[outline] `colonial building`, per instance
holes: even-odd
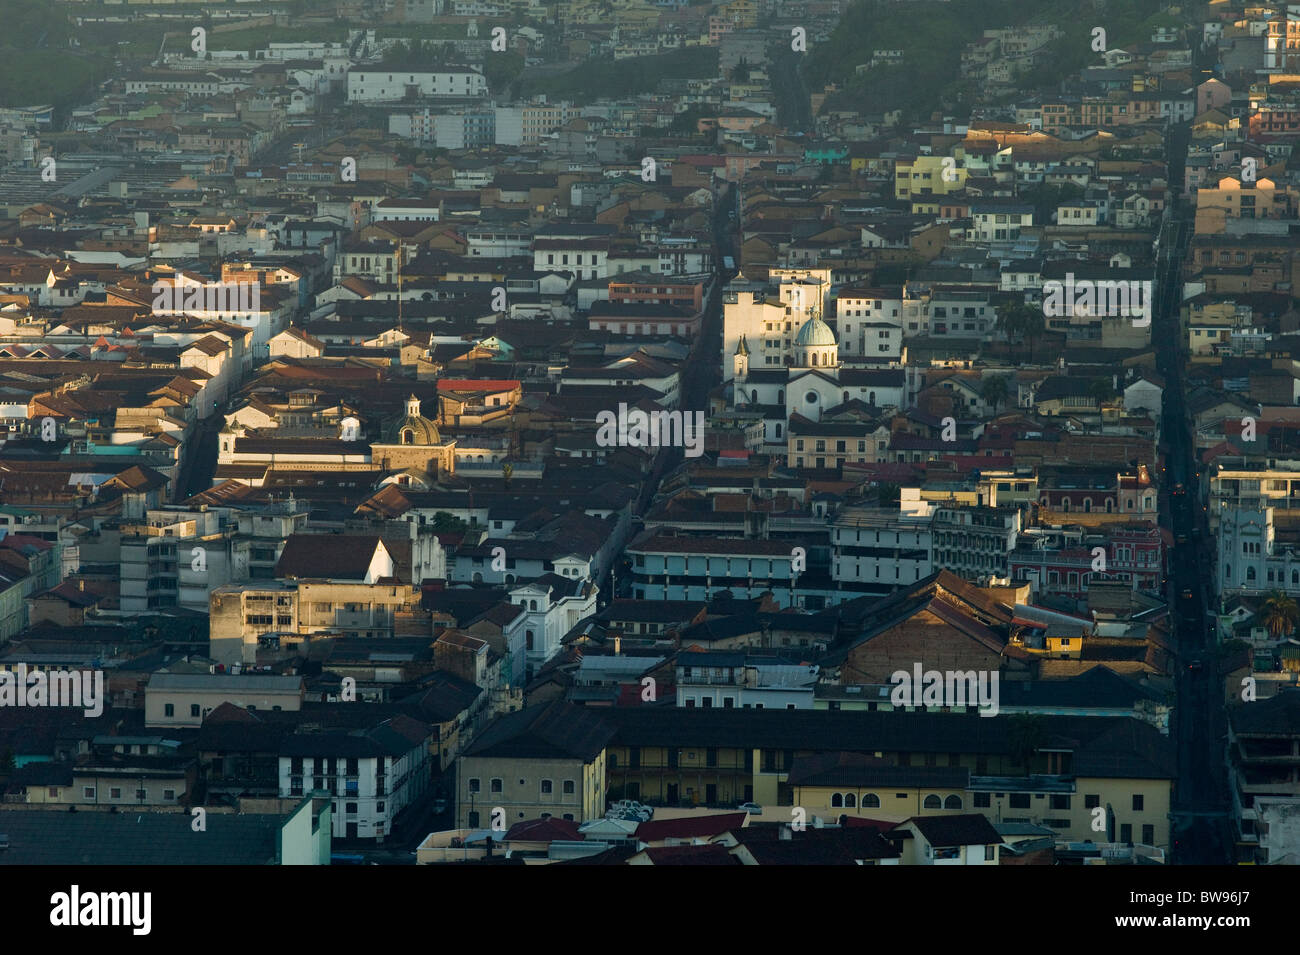
[[[406,415],[384,428],[381,441],[371,445],[371,460],[383,470],[391,471],[417,468],[435,475],[442,473],[450,475],[455,473],[455,439],[443,439],[435,422],[421,415],[421,401],[413,395],[406,400]]]

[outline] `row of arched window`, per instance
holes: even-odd
[[[953,794],[943,798],[936,794],[929,794],[923,801],[924,808],[934,810],[942,809],[957,810],[963,809],[963,801],[960,796]],[[844,793],[837,792],[832,794],[830,806],[834,808],[858,808],[857,794],[852,792]],[[879,808],[881,804],[879,797],[873,793],[868,793],[862,796],[861,803],[861,808]]]

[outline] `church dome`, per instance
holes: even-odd
[[[813,317],[803,324],[796,335],[795,346],[829,346],[837,344],[834,333],[828,325],[819,318]]]
[[[388,444],[415,445],[436,445],[441,443],[441,436],[435,422],[420,414],[420,400],[413,395],[406,401],[406,414],[385,429],[384,442]]]

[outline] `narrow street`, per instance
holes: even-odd
[[[1222,682],[1216,673],[1217,645],[1210,632],[1214,573],[1208,546],[1207,518],[1202,506],[1191,421],[1186,410],[1186,353],[1180,315],[1183,263],[1192,232],[1193,209],[1177,200],[1161,234],[1158,262],[1159,306],[1153,329],[1159,371],[1165,376],[1163,434],[1167,450],[1161,493],[1162,524],[1174,535],[1167,595],[1171,606],[1176,650],[1176,703],[1171,734],[1176,745],[1178,770],[1173,799],[1173,860],[1176,864],[1217,865],[1232,863],[1227,818],[1227,778],[1224,747],[1226,728]],[[1175,126],[1168,133],[1170,184],[1181,184],[1189,132],[1186,126]]]

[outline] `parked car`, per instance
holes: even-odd
[[[753,815],[762,815],[763,811],[762,806],[752,802],[746,802],[739,805],[737,809]]]

